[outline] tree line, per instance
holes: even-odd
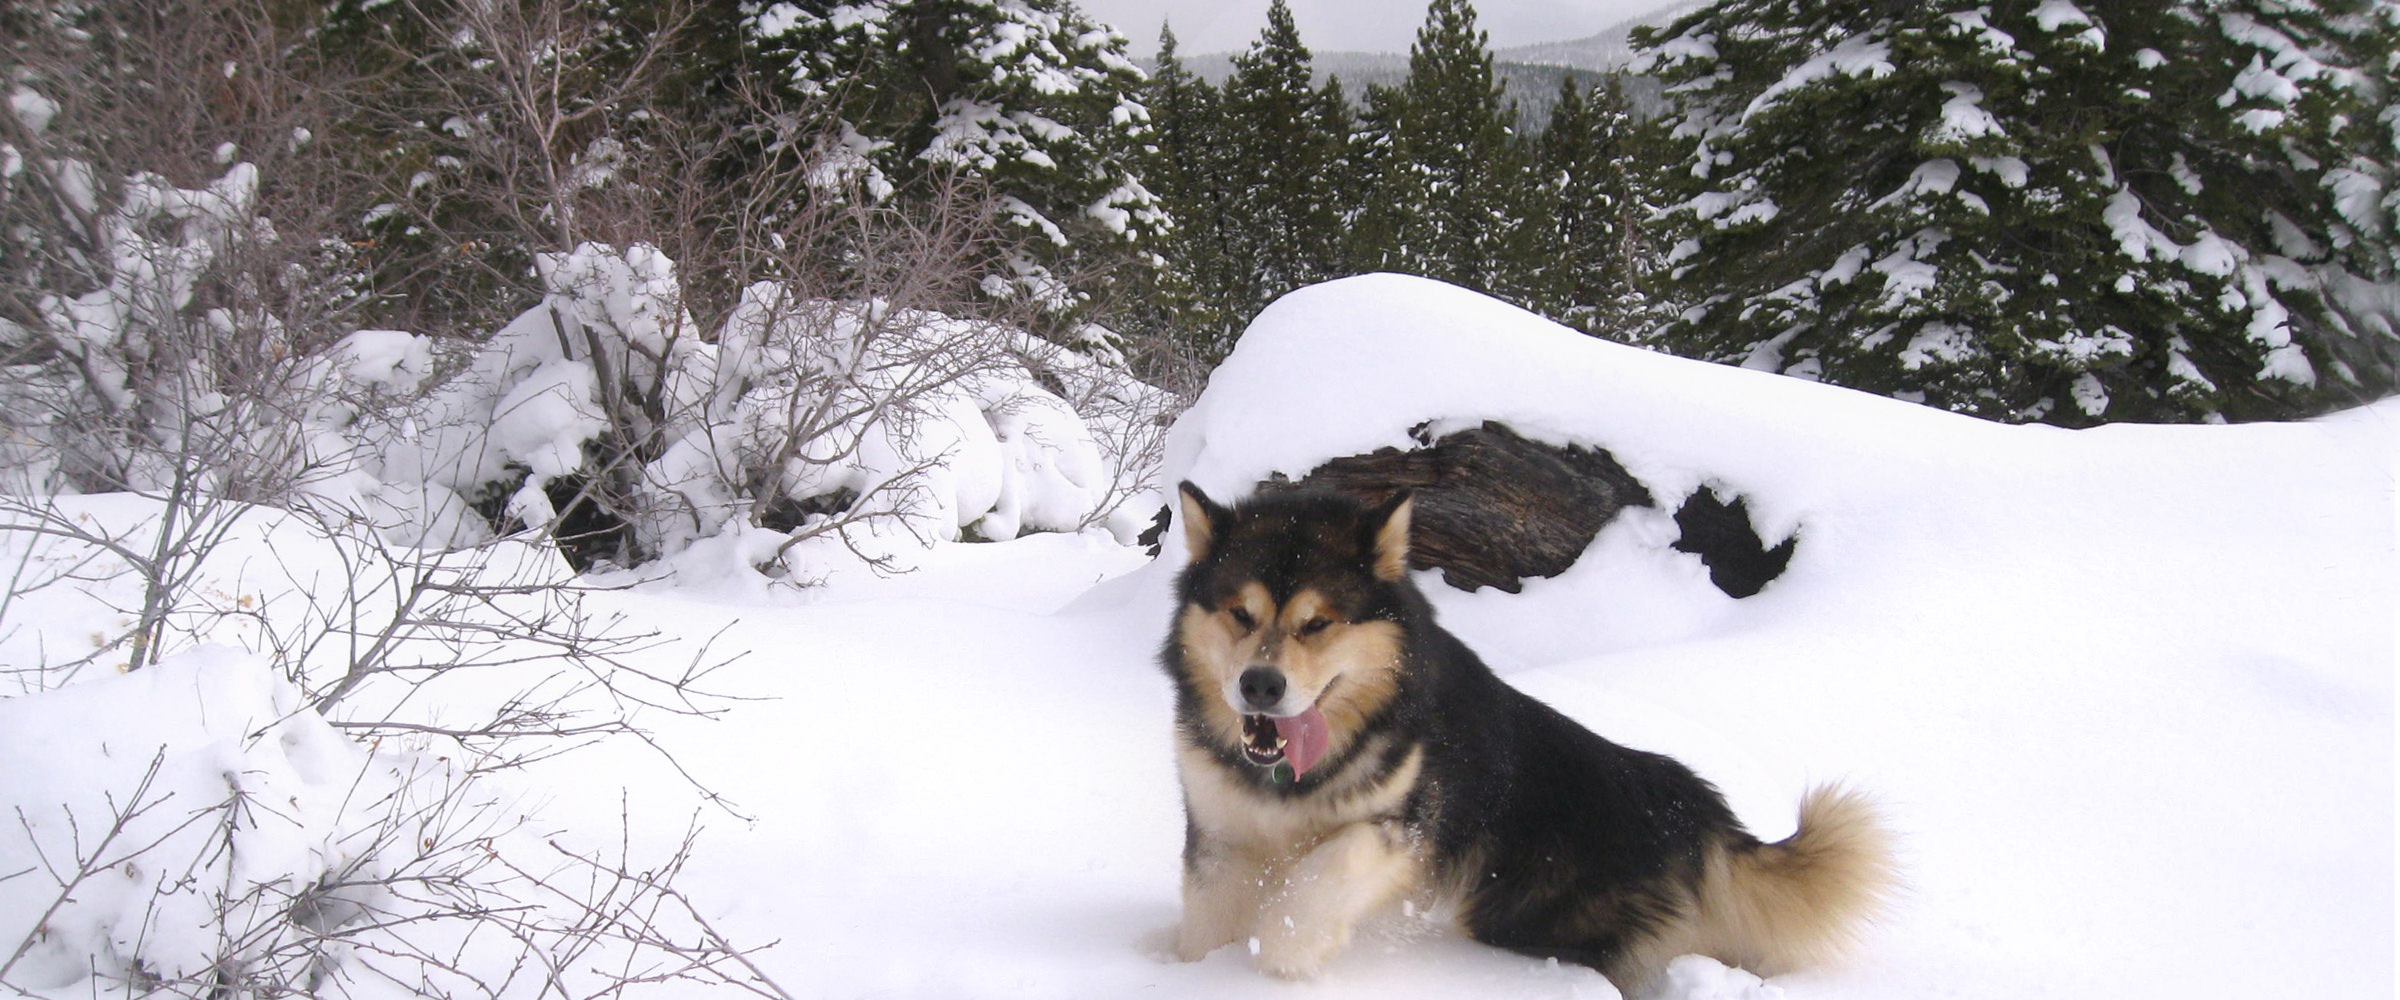
[[[1286,4],[1276,0],[1259,39],[1233,60],[1233,73],[1219,87],[1184,69],[1170,25],[1161,32],[1159,57],[1145,94],[1154,130],[1149,178],[1178,225],[1168,236],[1155,324],[1180,331],[1192,351],[1205,358],[1221,357],[1257,310],[1293,288],[1347,274],[1389,270],[1424,275],[1498,296],[1591,332],[1624,334],[1647,314],[1634,282],[1648,254],[1642,182],[1628,158],[1641,133],[1614,80],[1585,83],[1565,76],[1546,128],[1528,134],[1495,77],[1489,44],[1465,0],[1434,0],[1411,51],[1407,78],[1396,87],[1369,86],[1355,109],[1337,77],[1316,85],[1310,56]]]
[[[2388,394],[2400,385],[2399,102],[2400,5],[2391,0],[1952,0],[1886,11],[1778,0],[1724,0],[1636,37],[1639,73],[1666,88],[1665,112],[1637,117],[1614,79],[1568,78],[1544,127],[1520,127],[1467,0],[1431,0],[1401,83],[1355,94],[1322,80],[1284,3],[1220,85],[1186,71],[1168,33],[1147,73],[1119,34],[1063,0],[696,0],[595,4],[548,0],[164,0],[145,3],[38,1],[0,9],[14,97],[0,149],[0,359],[73,367],[84,342],[49,306],[95,286],[96,222],[146,174],[192,190],[218,180],[231,157],[258,169],[257,208],[284,233],[282,258],[223,293],[304,300],[276,337],[383,325],[471,339],[543,294],[533,261],[589,241],[654,245],[685,266],[687,306],[710,328],[754,280],[796,281],[830,298],[876,299],[904,271],[915,303],[1015,323],[1188,390],[1266,303],[1300,285],[1367,270],[1413,272],[1486,292],[1601,337],[1885,393],[2001,420],[2065,422],[2290,418]],[[95,165],[85,184],[37,168],[67,160]]]
[[[1665,115],[1637,119],[1614,80],[1563,88],[1547,127],[1524,132],[1493,81],[1491,54],[1466,0],[1432,0],[1400,87],[1370,87],[1355,114],[1337,79],[1311,90],[1310,56],[1282,2],[1221,87],[1183,70],[1169,30],[1146,92],[1155,132],[1149,177],[1172,215],[1158,325],[1181,332],[1201,357],[1219,356],[1257,309],[1292,287],[1348,273],[1388,270],[1422,274],[1492,294],[1593,334],[1691,356],[1857,387],[2003,421],[2067,423],[2291,418],[2381,397],[2400,387],[2399,171],[2400,6],[2384,0],[2307,3],[1942,3],[1885,11],[1777,0],[1727,0],[1636,35],[1637,72],[1660,80],[1671,100]]]

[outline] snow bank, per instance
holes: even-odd
[[[147,593],[130,560],[157,550],[161,503],[118,494],[54,498],[32,510],[0,504],[0,560],[14,570],[0,614],[0,736],[0,913],[0,984],[54,1000],[118,991],[259,995],[325,990],[374,999],[436,994],[526,998],[549,991],[600,992],[612,963],[629,964],[670,936],[683,948],[701,938],[642,875],[610,876],[597,851],[568,856],[532,824],[531,793],[493,778],[521,761],[570,751],[666,706],[703,707],[712,699],[686,683],[689,661],[654,676],[624,671],[620,655],[665,644],[588,610],[559,554],[548,545],[500,540],[464,553],[389,548],[371,527],[256,506],[203,511],[205,547],[171,565],[182,581],[152,642],[165,658],[135,669],[130,636]],[[592,906],[603,898],[643,909],[644,940]],[[545,977],[511,977],[529,964],[552,968]]]
[[[84,993],[93,977],[120,981],[142,975],[199,982],[221,956],[252,963],[316,928],[276,927],[283,910],[333,873],[346,873],[363,862],[343,836],[345,815],[386,791],[359,781],[366,753],[333,731],[257,656],[211,646],[141,672],[0,702],[0,759],[10,777],[0,784],[0,812],[18,819],[0,839],[0,876],[14,875],[0,894],[0,942],[32,944],[7,977],[11,984],[65,996]],[[355,909],[358,901],[328,899],[324,907]],[[231,945],[220,935],[257,935]]]
[[[1765,981],[1694,958],[1670,969],[1670,997],[1900,998],[2386,996],[2393,990],[2394,493],[2400,402],[2290,425],[2005,427],[1846,390],[1641,352],[1588,339],[1491,300],[1419,279],[1369,275],[1297,292],[1266,311],[1170,437],[1165,483],[1186,476],[1229,498],[1272,471],[1299,476],[1327,458],[1411,443],[1409,428],[1501,421],[1536,439],[1607,447],[1666,504],[1705,485],[1745,496],[1763,537],[1798,536],[1791,569],[1754,598],[1716,592],[1663,515],[1634,511],[1603,531],[1574,569],[1515,594],[1459,594],[1426,577],[1443,619],[1523,688],[1619,742],[1676,755],[1718,784],[1756,833],[1782,836],[1808,783],[1842,777],[1875,794],[1902,833],[1913,893],[1849,964]],[[749,954],[763,971],[803,994],[899,997],[1612,997],[1598,974],[1481,948],[1404,914],[1372,927],[1313,985],[1266,981],[1235,947],[1188,966],[1155,961],[1143,941],[1176,918],[1181,815],[1168,740],[1172,695],[1153,665],[1179,550],[1050,615],[1069,594],[1138,560],[1098,533],[941,548],[917,575],[834,580],[812,605],[756,613],[754,551],[779,539],[712,535],[724,593],[594,593],[595,617],[757,651],[710,678],[746,696],[715,721],[653,717],[644,726],[674,762],[621,745],[532,766],[519,780],[556,844],[615,852],[621,816],[658,817],[625,833],[636,857],[677,846],[692,808],[738,805],[743,819],[714,821],[679,885],[730,940],[783,942]],[[116,783],[149,734],[108,728],[114,705],[152,705],[109,678],[71,712],[51,694],[0,705],[1,744],[30,716],[63,733],[104,733],[111,757],[6,743],[0,797],[27,802]],[[82,628],[113,625],[105,589],[77,611],[38,610],[56,649]],[[324,585],[303,574],[280,582],[256,549],[251,596],[271,602]],[[278,753],[231,721],[204,734],[226,754]],[[237,667],[219,685],[272,708],[272,686]],[[426,691],[424,708],[462,713],[474,690]],[[0,914],[22,921],[19,894],[39,872],[0,885]],[[25,663],[27,633],[0,631],[0,659]],[[686,647],[643,660],[664,674],[688,668]],[[281,853],[306,874],[317,857],[287,842]],[[682,782],[686,770],[724,798],[704,801]],[[407,982],[428,992],[477,993],[469,984]],[[1074,749],[1062,755],[1058,719],[1075,720]],[[401,993],[391,982],[349,980],[347,989]]]

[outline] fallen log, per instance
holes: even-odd
[[[1384,448],[1368,454],[1332,459],[1298,479],[1260,483],[1260,489],[1318,488],[1345,494],[1369,503],[1381,502],[1404,488],[1415,498],[1410,559],[1415,568],[1439,570],[1449,585],[1469,592],[1489,585],[1516,594],[1526,578],[1558,576],[1576,563],[1601,529],[1629,506],[1657,506],[1652,494],[1605,450],[1577,445],[1557,446],[1529,439],[1497,421],[1428,440],[1424,426],[1414,429],[1420,448]],[[1769,548],[1755,534],[1742,499],[1725,500],[1703,487],[1675,515],[1682,535],[1673,547],[1702,556],[1717,587],[1738,598],[1752,596],[1785,569],[1797,539]]]
[[[1574,564],[1601,528],[1628,506],[1653,504],[1651,494],[1606,451],[1571,445],[1562,447],[1530,440],[1496,421],[1449,434],[1415,449],[1383,448],[1369,454],[1333,459],[1286,486],[1322,488],[1377,503],[1406,488],[1414,498],[1411,553],[1416,569],[1440,569],[1448,585],[1470,591],[1487,586],[1518,593],[1525,578],[1556,576]]]

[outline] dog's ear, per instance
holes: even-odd
[[[1179,484],[1180,515],[1190,561],[1196,562],[1206,557],[1210,550],[1214,536],[1230,513],[1227,509],[1210,500],[1196,485],[1187,480]]]
[[[1369,511],[1364,524],[1373,532],[1371,565],[1375,576],[1388,582],[1402,580],[1409,567],[1410,536],[1413,510],[1413,496],[1408,490],[1401,490],[1389,499]]]

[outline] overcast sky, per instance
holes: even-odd
[[[1077,0],[1077,5],[1097,19],[1113,25],[1130,38],[1134,54],[1145,57],[1155,54],[1161,20],[1171,21],[1182,54],[1244,49],[1263,29],[1270,0]],[[1313,51],[1377,51],[1406,53],[1424,16],[1424,0],[1287,0],[1304,43]],[[1670,5],[1674,0],[1475,0],[1478,26],[1489,33],[1494,48],[1591,36],[1626,19]]]

